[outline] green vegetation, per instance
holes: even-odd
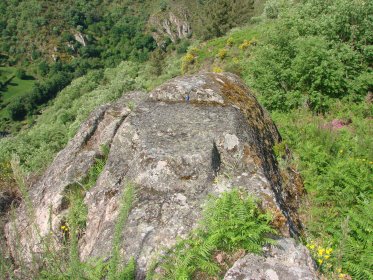
[[[8,117],[7,112],[7,106],[17,99],[25,97],[31,90],[35,83],[34,77],[27,76],[23,69],[20,74],[19,70],[14,67],[0,67],[0,119],[1,121],[0,126],[0,130],[4,130],[4,118]]]
[[[352,108],[345,105],[339,105],[326,116],[315,116],[304,110],[287,113],[273,113],[274,120],[279,126],[280,132],[296,155],[295,163],[302,174],[308,194],[303,211],[303,215],[306,226],[306,238],[309,244],[313,244],[317,247],[334,247],[333,253],[327,261],[323,260],[321,255],[317,253],[315,257],[320,265],[320,269],[327,274],[336,277],[338,269],[349,274],[355,279],[372,279],[373,273],[372,261],[373,245],[371,236],[373,221],[368,209],[372,209],[373,195],[372,185],[373,164],[373,153],[371,148],[371,140],[373,135],[369,119],[363,117],[367,109],[362,106]],[[337,131],[328,126],[332,117],[338,116],[342,119],[352,119],[352,124],[347,127]]]
[[[373,220],[369,212],[372,206],[373,196],[372,185],[373,157],[371,140],[373,136],[371,121],[373,106],[368,97],[373,88],[372,60],[373,22],[371,17],[373,6],[370,1],[347,1],[343,0],[323,1],[310,1],[304,0],[295,5],[289,5],[284,1],[268,1],[264,9],[264,15],[252,20],[253,24],[243,28],[230,31],[226,36],[193,45],[184,57],[182,71],[192,73],[208,68],[214,72],[227,71],[239,74],[256,93],[261,103],[270,110],[287,146],[294,152],[295,158],[290,164],[297,166],[305,181],[305,187],[308,193],[303,204],[305,231],[305,240],[316,250],[314,255],[321,271],[327,277],[333,279],[351,276],[354,279],[373,279],[373,245],[371,236]],[[323,253],[322,248],[334,248],[330,255]],[[282,151],[276,150],[280,164]]]
[[[202,217],[198,227],[194,231],[188,238],[180,241],[171,249],[160,263],[162,274],[159,279],[207,279],[207,276],[216,276],[224,272],[223,267],[218,264],[214,258],[214,254],[221,253],[232,254],[240,250],[245,250],[246,252],[261,253],[263,245],[275,243],[268,235],[275,232],[270,226],[271,217],[267,214],[260,211],[255,201],[245,193],[237,189],[224,193],[219,197],[211,197],[204,209]],[[153,279],[158,279],[158,276],[150,272],[148,278]]]
[[[302,175],[307,193],[302,210],[305,226],[304,239],[313,253],[321,272],[330,279],[373,279],[372,211],[373,131],[371,122],[373,111],[372,100],[373,2],[365,0],[304,0],[292,2],[279,0],[270,0],[263,6],[264,14],[250,19],[251,5],[245,6],[241,14],[233,4],[242,1],[184,1],[190,11],[199,11],[190,18],[194,32],[194,38],[173,43],[168,40],[164,48],[156,48],[146,26],[147,16],[154,11],[167,12],[179,7],[172,1],[126,1],[122,3],[115,1],[60,1],[53,6],[44,1],[7,1],[0,2],[0,11],[4,16],[0,21],[2,29],[0,63],[14,67],[0,67],[1,85],[12,79],[1,94],[0,130],[14,131],[25,127],[18,135],[0,140],[0,191],[14,187],[13,175],[9,163],[13,153],[19,154],[22,170],[29,172],[42,172],[56,154],[76,132],[79,126],[96,106],[118,99],[127,90],[148,90],[170,78],[183,73],[195,73],[203,69],[218,72],[227,71],[240,75],[272,115],[284,139],[284,144],[275,148],[280,165],[282,150],[288,146],[294,153],[294,159],[289,164],[295,165]],[[200,228],[186,240],[180,242],[171,253],[171,258],[160,264],[171,277],[201,273],[219,274],[219,268],[211,260],[215,250],[233,251],[240,248],[250,249],[247,243],[239,243],[231,247],[222,247],[221,242],[228,235],[217,236],[217,227],[202,223]],[[19,79],[16,75],[17,69],[23,69],[38,80]],[[85,46],[72,37],[78,32],[85,36],[89,44]],[[98,262],[95,270],[91,267],[85,271],[103,271],[105,265]],[[236,206],[255,205],[245,198]],[[222,35],[233,27],[225,36],[205,41],[195,41]],[[51,52],[59,57],[56,63],[51,60]],[[233,193],[224,195],[225,201],[237,194]],[[0,273],[8,266],[0,261]],[[133,271],[134,263],[130,261],[128,271]],[[209,15],[200,20],[210,6]],[[44,41],[52,42],[47,46],[42,45]],[[71,203],[79,208],[79,201]],[[114,275],[120,271],[117,265],[115,269]],[[230,12],[222,13],[223,6]],[[263,214],[257,213],[254,221]]]
[[[4,95],[7,103],[0,108],[0,130],[15,133],[23,126],[18,122],[28,118],[27,125],[33,124],[33,116],[38,114],[45,104],[54,98],[58,92],[71,82],[73,78],[86,74],[88,70],[103,68],[109,66],[114,67],[123,60],[129,60],[140,62],[148,60],[150,51],[154,50],[156,46],[154,39],[147,33],[145,26],[149,12],[145,6],[140,10],[137,6],[137,1],[122,1],[120,5],[113,3],[107,5],[102,1],[59,1],[53,5],[47,1],[7,1],[0,2],[0,11],[2,15],[0,22],[1,31],[0,38],[0,52],[4,54],[0,63],[7,65],[18,65],[18,69],[14,74],[18,80],[14,81],[18,86],[14,89],[10,86],[3,87]],[[30,74],[39,80],[34,86],[30,81],[24,81],[26,68]]]
[[[172,61],[165,61],[168,70],[160,76],[154,76],[154,79],[150,79],[152,70],[151,66],[147,64],[137,64],[130,62],[124,62],[115,68],[108,68],[105,70],[97,70],[93,71],[81,78],[75,80],[61,92],[51,105],[44,110],[43,114],[34,120],[34,124],[30,129],[22,131],[15,137],[2,139],[0,147],[0,162],[5,162],[10,160],[12,152],[20,156],[22,166],[29,171],[37,171],[42,169],[51,161],[53,157],[67,142],[70,138],[74,136],[79,126],[87,117],[90,112],[98,106],[114,100],[120,97],[124,92],[137,89],[145,89],[153,87],[163,81],[179,74],[179,64]]]
[[[121,258],[120,255],[120,246],[122,245],[123,229],[126,223],[129,213],[131,209],[133,200],[135,195],[135,190],[133,185],[130,183],[126,185],[126,186],[121,199],[121,207],[115,228],[113,242],[112,257],[109,264],[108,275],[108,280],[124,279],[126,280],[135,279],[135,262],[132,256],[126,267],[120,267]]]

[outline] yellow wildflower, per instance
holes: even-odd
[[[327,248],[326,251],[325,251],[327,255],[330,255],[332,253],[333,249],[331,248]]]
[[[212,70],[214,73],[222,73],[223,71],[223,69],[217,66],[214,66]]]
[[[318,255],[321,256],[325,253],[325,249],[320,247],[319,247],[318,251]]]
[[[317,261],[319,265],[322,265],[323,261],[322,259],[318,259],[318,261]]]
[[[339,278],[344,279],[345,278],[345,274],[341,273],[339,274]]]
[[[312,250],[315,249],[315,245],[313,244],[312,244],[308,247]]]
[[[227,55],[227,50],[225,49],[220,49],[218,52],[218,57],[223,60]]]
[[[324,258],[326,260],[330,258],[330,255],[325,255]]]
[[[251,45],[251,42],[248,40],[244,40],[244,42],[238,47],[242,50],[245,50],[247,48]]]
[[[233,38],[231,37],[229,37],[226,42],[227,47],[228,46],[232,46],[234,43]]]
[[[341,273],[342,269],[340,268],[338,268],[337,271],[339,273]]]

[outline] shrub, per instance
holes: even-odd
[[[223,48],[224,49],[220,49],[218,52],[218,56],[217,54],[218,58],[220,58],[222,60],[227,57],[227,53],[228,53],[227,49]]]
[[[371,20],[367,16],[367,11],[373,11],[373,5],[369,2],[335,0],[326,2],[321,0],[313,1],[306,0],[291,6],[281,1],[279,11],[281,15],[273,25],[268,24],[268,31],[261,39],[260,45],[252,50],[252,59],[248,67],[252,84],[263,96],[264,105],[269,109],[286,111],[301,106],[306,106],[315,112],[326,112],[335,99],[351,99],[355,101],[361,100],[372,87],[372,79],[366,80],[367,75],[371,76],[369,68],[369,61],[365,55],[365,46],[371,41],[372,35],[364,31]],[[354,21],[354,27],[350,23]]]
[[[183,54],[187,52],[188,48],[190,45],[189,41],[187,40],[182,40],[179,44],[176,50],[178,54]]]
[[[183,55],[181,67],[182,67],[182,73],[186,73],[188,70],[190,65],[194,63],[195,61],[195,57],[192,53],[188,52],[184,57]]]
[[[279,15],[279,0],[268,0],[270,1],[266,1],[264,8],[263,14],[264,14],[266,18],[271,19],[276,19]]]
[[[23,120],[27,113],[25,98],[18,98],[8,105],[8,110],[10,118],[14,121],[18,121]]]
[[[233,38],[231,37],[229,37],[226,42],[226,45],[229,47],[233,46],[234,42]]]
[[[243,40],[245,41],[241,44],[240,44],[239,48],[242,50],[244,50],[248,48],[251,44],[250,40]]]
[[[219,73],[223,72],[223,69],[218,66],[213,66],[212,71],[215,73]]]

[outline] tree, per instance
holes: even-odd
[[[17,69],[15,74],[17,78],[21,79],[22,80],[26,78],[27,77],[26,73],[24,69],[18,68],[20,69]]]
[[[200,10],[199,19],[202,24],[201,36],[206,39],[220,36],[224,35],[227,31],[236,26],[241,25],[249,20],[252,14],[254,1],[252,0],[209,0],[203,1],[200,5],[202,6]]]
[[[15,121],[18,121],[23,120],[27,113],[24,101],[24,99],[19,98],[8,105],[8,110],[10,118]]]

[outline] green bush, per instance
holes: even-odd
[[[179,54],[183,54],[187,52],[189,45],[190,47],[190,42],[187,40],[182,40],[178,45],[176,49],[177,53]]]
[[[368,91],[372,91],[372,73],[369,69],[369,57],[364,50],[373,40],[373,32],[367,31],[372,23],[369,12],[373,12],[373,6],[372,2],[358,1],[335,0],[326,2],[319,0],[314,1],[304,0],[298,4],[290,6],[283,4],[279,11],[281,15],[274,25],[268,25],[269,29],[257,47],[253,49],[253,58],[248,66],[253,85],[263,96],[262,102],[268,109],[285,111],[302,106],[306,106],[315,112],[326,112],[335,99],[352,99],[356,101],[363,100]]]
[[[24,102],[24,99],[20,98],[19,98],[15,100],[8,106],[8,110],[10,118],[14,121],[18,121],[23,119],[26,116],[27,112]]]

